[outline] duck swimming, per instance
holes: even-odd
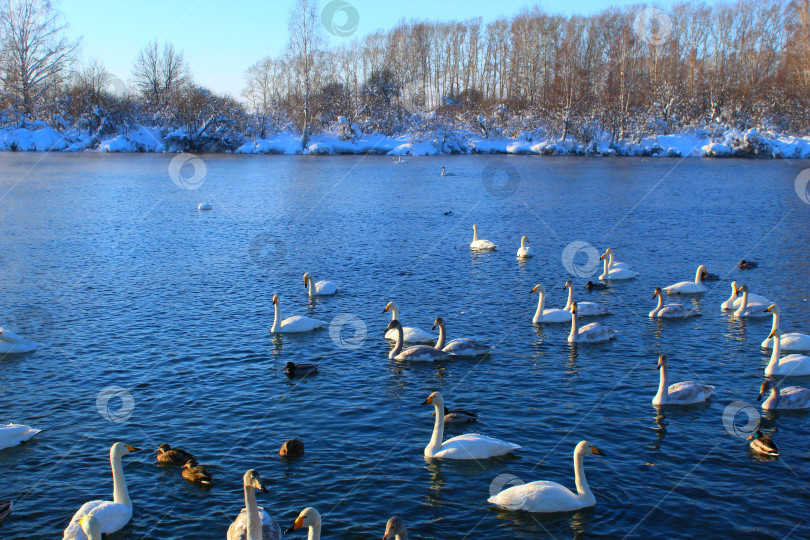
[[[190,453],[178,448],[172,448],[168,443],[162,443],[155,452],[158,463],[178,465],[184,464],[189,460],[194,459],[194,456]]]
[[[300,376],[304,376],[318,373],[318,364],[296,364],[291,361],[286,364],[284,369],[286,374],[290,377]]]
[[[302,440],[297,438],[285,441],[282,445],[279,451],[279,456],[284,457],[293,458],[302,456],[304,453],[304,444]]]
[[[182,468],[181,475],[190,482],[205,485],[212,485],[212,478],[209,472],[202,466],[200,466],[194,458],[188,460]]]

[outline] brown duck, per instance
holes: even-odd
[[[287,441],[283,443],[279,452],[280,456],[285,457],[291,458],[295,457],[299,457],[304,454],[304,442],[300,439],[296,438],[296,439],[287,440]]]
[[[155,452],[157,455],[157,459],[158,463],[166,464],[179,465],[185,464],[189,460],[195,457],[190,453],[178,448],[172,448],[168,443],[162,443]]]
[[[184,478],[192,483],[206,485],[212,485],[212,478],[210,474],[203,466],[200,466],[194,458],[190,459],[183,465],[181,473]]]

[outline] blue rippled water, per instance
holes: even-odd
[[[0,451],[0,499],[15,500],[14,512],[0,527],[1,538],[56,538],[83,501],[112,496],[108,448],[118,440],[149,450],[123,458],[135,515],[126,529],[108,538],[222,538],[243,505],[240,477],[248,467],[259,470],[271,491],[259,501],[286,529],[304,506],[316,506],[324,517],[324,538],[380,538],[390,515],[403,516],[413,538],[806,538],[810,469],[810,418],[807,413],[780,413],[763,418],[763,427],[774,430],[783,455],[775,461],[758,458],[722,425],[723,410],[734,399],[754,404],[768,355],[759,345],[770,329],[770,319],[734,320],[718,310],[735,278],[782,305],[783,329],[809,331],[810,209],[794,191],[794,179],[808,162],[640,158],[426,157],[393,167],[388,157],[202,156],[208,173],[199,190],[180,189],[168,176],[171,155],[6,154],[0,156],[0,323],[39,343],[36,353],[0,357],[0,418],[45,429],[29,443]],[[532,326],[537,282],[548,288],[548,307],[563,307],[563,248],[578,240],[613,249],[641,275],[593,294],[583,288],[586,278],[574,278],[578,299],[607,303],[615,313],[601,320],[620,334],[608,344],[568,346],[568,325]],[[586,475],[598,501],[595,508],[571,514],[543,516],[499,511],[487,505],[491,482],[502,473],[574,487],[571,450],[585,438],[607,455],[586,458]],[[474,337],[498,346],[489,359],[406,366],[388,360],[382,333],[389,317],[380,313],[388,300],[397,301],[404,323],[429,329],[436,315],[444,317],[451,337]],[[515,456],[480,462],[426,462],[421,454],[432,429],[431,409],[419,405],[433,391],[442,390],[449,405],[477,410],[481,420],[471,427],[449,427],[446,435],[479,432],[523,445]],[[681,321],[650,321],[652,288],[692,278],[699,263],[723,277],[696,304],[704,315]],[[270,334],[274,293],[281,294],[284,315],[304,314],[330,322],[341,313],[355,314],[368,329],[360,348],[342,349],[326,330],[277,338]],[[666,352],[674,380],[699,380],[718,387],[710,404],[657,411],[649,403],[658,386],[656,358]],[[214,476],[214,488],[201,489],[184,482],[177,469],[158,467],[151,452],[163,441],[193,451]],[[339,283],[338,295],[309,302],[301,284],[304,270]],[[518,173],[508,185],[486,189],[482,171],[508,162]],[[317,376],[290,381],[281,370],[287,361],[321,363]],[[117,386],[133,397],[132,413],[116,416],[124,402],[115,397],[101,415],[97,400]],[[277,456],[280,444],[293,436],[306,441],[305,457],[287,462]],[[471,224],[502,248],[494,253],[470,254]],[[526,262],[515,261],[522,234],[528,235],[536,257]],[[754,271],[734,269],[741,258],[760,262]],[[195,210],[203,199],[214,203],[212,212]],[[439,177],[442,164],[457,176]]]

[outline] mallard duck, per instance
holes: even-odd
[[[751,261],[742,260],[739,264],[739,268],[744,270],[757,268],[758,264],[758,263]]]
[[[155,452],[158,463],[166,464],[179,465],[185,464],[188,461],[194,459],[194,456],[190,453],[184,450],[177,448],[172,448],[168,443],[162,443]]]
[[[585,284],[585,288],[589,290],[589,291],[594,290],[604,290],[608,288],[608,284],[599,283],[595,283],[591,281],[589,281]]]
[[[11,512],[14,504],[10,501],[0,501],[0,524]]]
[[[284,368],[287,375],[291,377],[296,376],[303,376],[318,373],[318,364],[296,364],[292,362],[288,362]]]
[[[475,422],[478,418],[478,414],[474,412],[457,409],[451,410],[444,406],[445,423],[470,423]]]
[[[190,459],[183,465],[181,473],[185,479],[193,483],[205,485],[212,485],[212,477],[209,472],[194,459]]]
[[[759,429],[745,440],[751,440],[750,447],[753,451],[771,456],[779,456],[779,451],[777,446],[773,441],[771,435],[764,435]]]
[[[404,520],[396,516],[394,516],[388,520],[383,538],[383,540],[408,540],[407,529]]]
[[[279,453],[280,456],[290,458],[299,457],[304,454],[304,444],[302,440],[298,438],[294,438],[296,439],[291,439],[284,442],[281,447]]]

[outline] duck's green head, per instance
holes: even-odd
[[[760,431],[762,430],[757,430],[757,431],[746,439],[747,440],[758,439],[764,437],[764,434]]]

